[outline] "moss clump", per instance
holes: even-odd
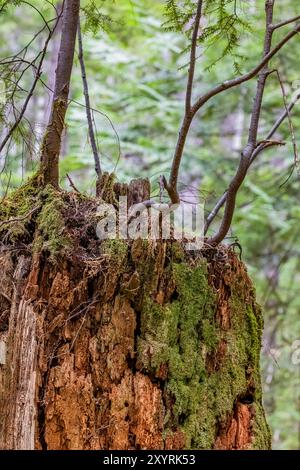
[[[261,314],[252,298],[247,292],[243,296],[243,290],[247,289],[245,279],[232,286],[229,304],[231,326],[226,329],[222,328],[216,320],[217,304],[216,294],[208,282],[206,262],[199,260],[193,267],[184,261],[172,263],[168,273],[173,277],[176,287],[176,298],[163,305],[158,304],[149,293],[145,296],[141,317],[141,333],[138,339],[138,367],[155,377],[159,377],[161,366],[168,365],[168,375],[164,385],[165,399],[173,402],[171,413],[165,418],[165,435],[177,429],[183,431],[186,437],[185,448],[204,449],[211,449],[214,444],[219,425],[225,422],[231,414],[237,401],[242,397],[253,391],[255,404],[258,410],[262,410],[260,393],[259,360],[261,331],[262,327]],[[263,416],[259,432],[265,435],[264,443],[257,444],[266,446],[269,437]],[[220,345],[225,345],[226,350],[219,352]]]
[[[116,201],[114,189],[114,185],[116,181],[116,177],[115,173],[112,173],[104,172],[100,179],[97,182],[97,194],[101,199],[107,203],[112,204],[116,204],[117,201]]]
[[[264,450],[269,449],[271,445],[271,437],[270,430],[266,422],[264,410],[262,404],[262,392],[260,372],[260,362],[261,340],[263,328],[263,318],[261,309],[255,301],[255,292],[252,291],[248,292],[243,291],[242,287],[237,280],[232,287],[232,293],[230,302],[232,313],[232,337],[231,346],[232,350],[230,352],[236,356],[248,375],[247,386],[253,395],[252,413],[254,417],[252,421],[252,429],[253,439],[252,448]]]
[[[251,372],[251,381],[249,381],[249,387],[254,390],[255,397],[259,402],[261,399],[260,366],[259,365],[260,360],[261,340],[263,325],[262,315],[261,310],[252,297],[250,302],[248,297],[249,293],[243,293],[242,286],[237,282],[232,285],[231,299],[229,300],[231,311],[231,319],[232,327],[228,343],[230,347],[229,351],[232,357],[236,357],[238,362]]]
[[[41,185],[41,175],[38,173],[3,201],[0,210],[0,221],[12,219],[21,219],[10,224],[6,224],[0,227],[0,235],[2,233],[6,240],[12,243],[18,240],[26,240],[27,244],[33,242],[33,252],[42,251],[49,253],[49,256],[52,261],[56,260],[58,255],[64,254],[71,244],[69,237],[65,235],[65,225],[63,213],[66,209],[64,198],[64,193],[57,190],[50,185],[43,188]],[[26,218],[23,218],[35,208],[37,210]],[[34,226],[28,227],[31,222],[34,222]]]

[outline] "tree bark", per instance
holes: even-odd
[[[65,117],[68,106],[68,99],[72,68],[73,64],[80,5],[80,0],[65,0],[61,39],[57,64],[54,93],[53,97],[50,117],[43,140],[41,152],[41,162],[44,184],[50,184],[58,188],[59,180],[59,157],[62,137],[65,121]]]
[[[0,316],[0,449],[269,449],[270,436],[262,405],[259,360],[261,343],[262,313],[255,299],[254,289],[243,264],[231,250],[222,246],[196,254],[186,253],[179,242],[172,241],[114,240],[98,241],[95,235],[95,221],[91,215],[96,209],[96,202],[72,194],[43,190],[43,205],[31,220],[26,221],[23,235],[12,234],[13,227],[8,226],[1,231]],[[117,191],[135,201],[147,195],[135,181],[131,186],[117,185]],[[32,234],[28,240],[29,226]]]

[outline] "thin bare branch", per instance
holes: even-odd
[[[29,6],[37,12],[42,19],[46,28],[47,28],[50,33],[50,29],[47,21],[42,13],[39,9],[29,2],[24,0],[21,0],[21,4],[22,3]]]
[[[12,59],[21,55],[22,53],[26,55],[27,51],[31,45],[46,28],[46,25],[44,25],[38,32],[34,34],[34,35],[28,43],[20,50],[15,54],[11,56],[8,56],[4,58],[0,61],[0,65],[3,61],[7,61],[8,59]],[[56,22],[58,17],[59,16],[57,16],[47,21],[48,25],[53,22]]]
[[[268,65],[268,61],[261,70],[258,77],[257,88],[253,106],[251,114],[251,119],[248,137],[248,146],[253,147],[256,145],[258,130],[258,128],[261,112],[263,96],[267,78],[269,74]],[[272,41],[273,31],[271,27],[272,22],[273,18],[274,2],[276,0],[268,0],[266,3],[266,27],[264,43],[263,57],[266,57],[269,53],[271,49],[272,45]]]
[[[114,167],[114,171],[116,170],[118,163],[121,157],[121,144],[119,135],[116,128],[113,123],[111,119],[107,114],[100,110],[92,107],[89,107],[93,114],[94,113],[98,114],[104,117],[108,122],[112,130],[115,135],[118,147],[118,153],[117,160]],[[69,98],[68,101],[69,103],[73,103],[78,106],[86,109],[86,104],[84,104],[76,100]],[[53,93],[54,92],[44,81],[40,76],[40,81],[44,87],[48,90]]]
[[[193,117],[192,116],[192,103],[191,103],[196,61],[196,52],[198,35],[202,12],[202,0],[198,0],[196,13],[194,23],[192,37],[190,57],[188,78],[186,91],[185,106],[185,113],[182,125],[180,131],[173,159],[169,182],[164,178],[164,183],[165,187],[173,204],[178,204],[180,200],[177,187],[178,174],[181,160],[186,139]]]
[[[214,207],[207,217],[205,223],[204,231],[204,235],[206,235],[209,228],[211,224],[215,218],[218,214],[221,208],[222,208],[226,201],[228,191],[226,190],[223,194],[219,199]]]
[[[256,76],[259,72],[283,47],[286,44],[295,36],[300,32],[300,23],[296,27],[283,37],[283,38],[261,61],[256,67],[249,72],[236,78],[226,81],[225,81],[214,88],[198,99],[192,108],[192,114],[195,115],[200,108],[210,99],[215,96],[229,89],[237,86],[248,81]]]
[[[70,185],[75,192],[79,194],[80,194],[80,192],[75,185],[73,181],[69,175],[68,173],[67,175],[66,175],[69,181]]]

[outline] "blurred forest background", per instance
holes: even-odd
[[[95,0],[82,3],[83,46],[98,146],[104,171],[116,171],[120,180],[127,181],[133,177],[150,177],[154,195],[158,192],[159,175],[168,173],[182,114],[187,71],[186,37],[164,25],[166,0]],[[273,449],[300,449],[300,370],[299,359],[300,329],[299,310],[300,255],[299,236],[300,230],[299,179],[293,170],[294,154],[289,125],[286,119],[275,137],[286,142],[284,147],[274,147],[263,153],[252,167],[240,193],[231,233],[225,242],[232,243],[237,239],[243,248],[243,258],[255,283],[258,299],[264,310],[265,330],[262,354],[262,374],[265,407],[273,435]],[[208,212],[226,189],[236,167],[247,133],[255,79],[240,87],[218,96],[209,102],[194,121],[182,163],[180,187],[187,198],[205,200],[205,208]],[[0,141],[20,109],[32,82],[33,70],[29,64],[42,48],[47,34],[47,29],[37,7],[47,20],[55,16],[51,1],[16,2],[19,7],[0,12]],[[49,116],[60,29],[59,25],[47,52],[42,75],[21,124],[0,156],[0,197],[21,185],[35,170],[38,162],[40,141]],[[238,47],[233,51],[227,49],[226,26],[218,48],[213,41],[200,52],[197,65],[196,88],[202,91],[214,84],[233,76],[239,70],[243,72],[251,69],[261,55],[264,26],[264,1],[250,0],[229,2],[228,8],[240,8],[240,15],[245,21],[236,32]],[[89,142],[79,61],[76,57],[71,90],[71,98],[64,138],[61,163],[61,185],[69,189],[67,173],[80,191],[93,195],[96,181],[93,157]],[[279,52],[271,66],[279,70],[287,102],[300,87],[299,36]],[[268,78],[260,133],[264,136],[284,108],[282,88],[275,73]],[[299,14],[298,2],[291,0],[277,0],[277,21]],[[6,59],[26,47],[34,36],[34,41],[22,53],[28,62],[7,70]],[[293,109],[292,119],[297,141],[300,134],[300,104]],[[285,32],[280,30],[276,33],[279,39]]]

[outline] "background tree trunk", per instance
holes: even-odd
[[[270,448],[270,436],[262,406],[259,362],[262,325],[262,313],[255,300],[254,289],[243,264],[232,250],[222,247],[204,251],[198,255],[185,253],[177,241],[158,242],[111,240],[99,242],[95,235],[95,221],[92,217],[97,201],[83,199],[73,193],[44,192],[33,197],[44,202],[38,214],[24,224],[23,245],[8,226],[1,235],[0,312],[0,414],[1,418],[0,447],[4,449],[264,449]],[[28,227],[33,237],[28,241]],[[119,184],[118,191],[125,188]]]
[[[50,116],[48,125],[46,129],[42,145],[41,154],[42,170],[45,184],[49,183],[58,188],[59,176],[59,158],[61,142],[68,102],[69,89],[75,49],[76,38],[79,16],[80,0],[65,0],[65,4],[63,14],[63,21],[61,39],[57,63],[56,75],[54,92]]]

